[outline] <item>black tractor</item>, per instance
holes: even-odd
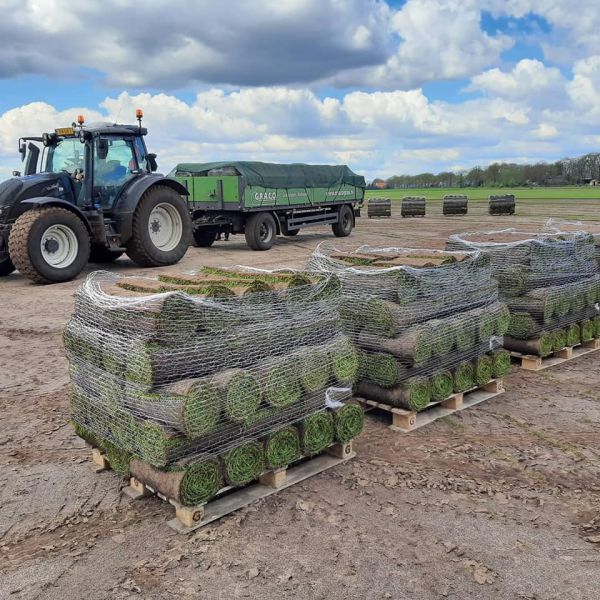
[[[156,155],[147,152],[144,137],[148,132],[142,125],[142,112],[137,110],[138,125],[98,124],[86,126],[81,115],[71,127],[61,128],[40,137],[28,137],[19,139],[19,151],[24,164],[23,173],[13,172],[14,177],[0,184],[0,276],[6,276],[16,269],[36,283],[51,283],[71,280],[81,272],[88,262],[101,263],[112,262],[125,252],[138,266],[151,267],[170,265],[178,262],[184,255],[191,241],[192,225],[186,197],[189,193],[179,182],[157,173]]]

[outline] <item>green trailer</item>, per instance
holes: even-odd
[[[253,250],[265,250],[272,248],[276,235],[295,236],[302,228],[325,224],[330,225],[335,236],[344,237],[351,233],[364,199],[365,180],[344,165],[279,164],[244,161],[178,164],[169,174],[187,189],[189,206],[193,220],[195,241],[198,246],[209,247],[222,234],[244,233],[248,244]]]

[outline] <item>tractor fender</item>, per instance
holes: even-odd
[[[26,205],[32,205],[31,208],[37,208],[54,206],[66,209],[77,215],[83,222],[90,234],[92,233],[92,228],[87,218],[84,214],[78,207],[67,201],[52,197],[36,197],[23,200],[19,203]]]
[[[132,228],[133,214],[137,206],[139,201],[146,191],[155,185],[159,185],[172,188],[179,194],[183,196],[188,196],[189,192],[184,186],[175,180],[159,174],[147,173],[136,178],[129,183],[121,192],[113,210],[113,217],[121,240],[121,244],[124,245],[129,241],[132,235]]]

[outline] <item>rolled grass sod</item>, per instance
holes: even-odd
[[[464,392],[474,387],[475,377],[475,369],[473,363],[469,361],[464,361],[458,365],[454,372],[454,392]]]
[[[451,396],[453,392],[454,382],[452,374],[450,371],[443,371],[436,374],[431,377],[431,392],[432,400],[437,401],[441,401]]]
[[[433,319],[433,320],[428,321],[427,325],[429,329],[429,334],[432,353],[437,356],[444,356],[450,353],[455,346],[456,340],[455,328],[452,323],[442,320]],[[417,361],[414,362],[418,365]]]
[[[507,333],[510,337],[525,340],[531,338],[534,334],[538,326],[535,320],[529,313],[523,312],[513,312],[511,315],[510,324]]]
[[[510,352],[504,349],[500,349],[492,353],[493,369],[493,374],[494,378],[502,378],[507,375],[510,370],[511,366],[511,361]]]
[[[310,456],[318,454],[322,452],[334,442],[335,436],[335,430],[333,416],[329,411],[321,411],[305,418],[300,425],[301,445],[304,455]]]
[[[488,341],[495,333],[497,326],[497,319],[496,315],[492,312],[482,315],[479,322],[479,341],[484,342]]]
[[[117,473],[125,477],[129,477],[130,473],[130,462],[132,458],[132,454],[121,449],[110,443],[106,443],[104,449],[111,468]]]
[[[262,397],[262,392],[257,378],[251,372],[241,369],[229,369],[216,374],[212,378],[212,382],[221,395],[223,402],[225,416],[234,422],[243,425],[247,425],[259,407]]]
[[[332,410],[334,424],[335,436],[336,441],[343,443],[349,442],[358,436],[362,431],[364,424],[364,411],[362,407],[355,403],[347,403],[340,407],[336,408]]]
[[[401,384],[400,388],[403,392],[399,405],[411,410],[420,411],[430,404],[432,395],[431,384],[427,378],[423,377],[412,377]]]
[[[297,428],[290,426],[269,435],[265,442],[265,446],[266,466],[271,469],[275,469],[284,467],[292,463],[301,457],[300,436]]]
[[[594,339],[594,322],[590,319],[586,319],[580,323],[581,341],[584,342],[590,341]]]
[[[315,289],[313,287],[313,281],[308,275],[301,273],[296,273],[292,275],[287,283],[286,300],[290,309],[293,310],[297,307],[301,307],[314,300]]]
[[[553,333],[541,332],[534,338],[526,340],[513,338],[506,336],[504,339],[504,347],[511,350],[527,355],[527,354],[536,355],[543,357],[550,355],[554,350],[555,337]]]
[[[456,346],[458,350],[467,350],[475,346],[477,340],[476,327],[474,323],[466,320],[456,325],[455,332]]]
[[[525,267],[517,266],[508,266],[497,269],[496,275],[501,291],[507,296],[520,296],[527,290],[528,282],[527,272]]]
[[[185,438],[179,437],[176,433],[169,430],[158,423],[150,420],[146,420],[138,425],[136,439],[134,445],[138,451],[133,454],[139,454],[141,458],[156,467],[164,467],[173,459],[173,455],[184,442]]]
[[[594,333],[596,338],[600,338],[600,316],[598,316],[594,318]]]
[[[179,494],[182,505],[193,506],[206,502],[211,498],[222,488],[224,483],[221,465],[217,459],[208,459],[199,462],[195,462],[186,466],[184,473],[179,486]]]
[[[301,385],[306,392],[313,393],[322,389],[326,386],[329,380],[331,372],[331,364],[327,352],[321,347],[306,347],[294,356],[299,373]]]
[[[300,400],[302,391],[297,371],[296,366],[292,360],[288,358],[274,359],[261,366],[261,378],[264,383],[263,387],[264,391],[264,399],[270,406],[280,408],[292,405]]]
[[[478,357],[475,362],[475,382],[477,386],[482,386],[488,383],[493,377],[493,361],[491,357],[484,355],[485,356]]]
[[[221,457],[223,462],[225,479],[229,485],[238,486],[242,486],[258,478],[261,473],[265,470],[265,453],[262,443],[255,441],[251,441],[240,445],[224,453]]]
[[[573,346],[578,345],[581,341],[581,332],[580,327],[577,323],[572,323],[567,329],[567,346]]]
[[[406,374],[406,369],[400,364],[395,356],[385,353],[379,353],[363,352],[361,355],[361,373],[363,377],[383,387],[392,387],[398,383]]]
[[[573,290],[571,297],[571,310],[576,313],[581,312],[585,308],[586,304],[586,299],[585,294],[578,290]]]
[[[329,349],[330,359],[334,376],[336,380],[340,383],[351,385],[355,382],[358,374],[359,364],[359,354],[355,346],[349,338],[343,337],[333,343]]]
[[[432,329],[425,325],[419,325],[405,330],[403,334],[393,338],[385,337],[364,331],[358,335],[357,344],[361,347],[376,352],[385,352],[412,363],[418,366],[426,362],[431,358],[433,351],[433,347],[431,339]]]
[[[553,341],[552,346],[554,352],[561,350],[566,347],[567,343],[567,332],[563,329],[559,329],[552,332]]]
[[[511,315],[510,310],[507,305],[503,304],[498,310],[496,314],[496,318],[495,329],[494,333],[498,336],[502,336],[506,334],[508,330],[510,325]]]

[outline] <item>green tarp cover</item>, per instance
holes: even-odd
[[[322,187],[326,188],[335,187],[345,184],[365,188],[365,178],[356,174],[346,165],[311,165],[299,163],[289,164],[282,164],[247,161],[234,161],[232,162],[189,163],[179,163],[170,175],[186,175],[199,176],[206,175],[208,170],[230,167],[234,167],[245,179],[247,185],[271,188],[311,188]]]

